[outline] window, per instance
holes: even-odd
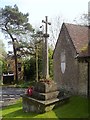
[[[64,49],[61,53],[61,69],[62,73],[64,73],[66,68],[66,60],[65,51]]]

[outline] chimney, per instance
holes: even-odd
[[[88,55],[90,55],[90,0],[88,3]]]

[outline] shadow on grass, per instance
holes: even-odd
[[[73,97],[72,96],[68,102],[53,110],[55,113],[58,119],[59,118],[88,118],[89,115],[88,110],[88,99],[84,97],[76,96]]]
[[[38,114],[34,113],[31,112],[29,113],[24,112],[22,108],[22,103],[20,99],[19,101],[16,101],[18,102],[14,104],[3,108],[2,110],[2,114],[3,118],[15,118],[22,117],[20,118],[26,117],[30,117],[28,118],[34,117]]]
[[[19,101],[18,103],[13,104],[9,106],[3,107],[3,111],[7,109],[10,110],[8,109],[13,109],[18,106],[18,107],[22,107],[22,105]]]
[[[39,114],[31,112],[27,113],[23,111],[22,106],[22,102],[20,101],[18,102],[14,105],[9,106],[3,109],[3,120],[9,120],[13,118],[15,120],[15,119],[20,120],[20,119],[25,120],[33,118],[34,120],[34,118],[38,118],[40,120],[42,118],[54,118],[56,120],[56,119],[60,119],[62,120],[63,117],[63,119],[66,118],[86,118],[84,119],[88,118],[88,102],[87,98],[76,96],[75,97],[71,97],[69,101],[67,101],[67,103],[59,105],[59,106],[55,108],[51,111],[47,112],[43,114]]]
[[[31,113],[27,113],[25,112],[21,109],[17,110],[13,112],[11,112],[3,116],[3,118],[32,118],[36,116],[37,114],[36,113],[32,113],[31,111]]]

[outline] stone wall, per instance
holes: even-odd
[[[87,95],[87,81],[88,77],[87,68],[88,67],[87,63],[83,62],[80,62],[79,65],[79,75],[78,88],[78,94]]]
[[[63,88],[67,90],[68,91],[74,92],[74,93],[76,92],[77,94],[77,85],[78,73],[78,69],[77,62],[75,58],[76,54],[76,52],[75,48],[74,48],[70,37],[67,31],[67,30],[63,24],[63,27],[62,27],[60,35],[59,35],[57,44],[55,49],[53,58],[54,60],[54,80],[58,83],[58,87],[61,88]],[[66,68],[64,73],[61,72],[61,53],[64,49],[65,50],[66,64]]]
[[[86,66],[88,66],[84,63],[83,65],[83,63],[79,63],[75,58],[77,54],[76,50],[74,46],[67,30],[65,26],[66,25],[63,25],[57,41],[56,46],[53,57],[54,71],[54,79],[58,85],[59,88],[62,88],[66,90],[67,91],[69,91],[74,94],[86,94],[87,85],[86,83],[87,77],[86,73],[87,74]],[[66,68],[64,73],[61,72],[61,54],[63,50],[65,51],[66,63]]]

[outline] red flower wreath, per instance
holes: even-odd
[[[33,87],[29,87],[27,90],[27,94],[30,96],[32,96],[33,92]]]

